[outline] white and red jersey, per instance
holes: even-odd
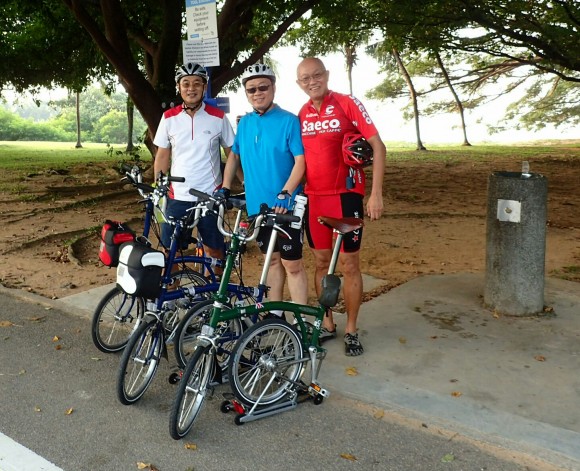
[[[350,191],[364,195],[365,191],[364,171],[358,172],[355,181],[355,187],[351,190],[347,190],[346,181],[349,174],[349,168],[344,162],[342,152],[343,137],[347,133],[357,132],[367,139],[379,134],[366,110],[360,101],[355,97],[330,91],[324,98],[319,113],[315,108],[311,100],[302,107],[299,113],[302,139],[305,151],[306,171],[306,181],[305,192],[310,195],[327,195],[343,193]]]
[[[154,143],[157,147],[171,148],[171,175],[186,178],[184,183],[172,182],[169,197],[181,201],[195,201],[196,197],[189,194],[189,189],[193,188],[206,193],[212,194],[222,183],[220,146],[225,147],[232,147],[234,140],[234,133],[232,127],[223,111],[215,107],[203,103],[201,108],[192,116],[188,114],[181,104],[164,112],[155,136]]]

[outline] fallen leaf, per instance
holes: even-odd
[[[3,320],[4,321],[0,321],[0,327],[11,327],[15,325],[11,321]]]
[[[446,463],[454,461],[455,458],[453,454],[451,453],[444,455],[440,461]]]
[[[494,318],[498,319],[500,316],[500,314],[495,310],[494,309],[493,316]]]
[[[542,355],[537,355],[533,358],[536,360],[540,362],[542,362],[546,361],[546,357]]]
[[[37,316],[39,317],[35,317],[27,318],[28,321],[33,322],[41,322],[45,320],[46,318],[46,316]]]
[[[41,412],[41,408],[39,406],[35,406],[34,409],[35,412]]]
[[[357,459],[354,455],[346,453],[341,453],[340,456],[345,459],[351,461],[357,461]]]
[[[184,445],[185,449],[192,450],[197,450],[197,445],[193,443],[187,443]]]
[[[73,408],[70,408],[65,411],[65,415],[70,415],[72,414],[74,410]]]
[[[450,394],[454,397],[459,397],[463,394],[462,393],[458,391],[454,391]]]
[[[150,471],[159,471],[159,469],[154,465],[150,463],[137,462],[137,468],[140,469],[146,469]]]
[[[57,350],[61,350],[62,348],[63,347],[59,344],[60,345],[56,345],[55,348]]]
[[[385,411],[381,409],[379,410],[378,410],[373,414],[374,418],[379,419],[383,418],[385,414]]]
[[[356,367],[349,367],[347,368],[346,369],[346,374],[350,376],[356,376],[358,375],[358,371],[357,371]]]
[[[56,342],[60,340],[61,339],[57,336],[54,336],[52,339],[53,342]]]
[[[407,343],[407,339],[404,337],[399,337],[399,341],[401,344],[405,344]]]
[[[451,383],[455,383],[459,381],[458,379],[451,379],[449,380]]]

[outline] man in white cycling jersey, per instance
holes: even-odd
[[[195,63],[186,63],[178,68],[175,77],[177,89],[184,102],[164,112],[153,143],[158,147],[154,164],[155,176],[160,172],[169,173],[173,176],[186,178],[184,183],[172,182],[168,196],[166,215],[170,217],[179,218],[186,214],[187,210],[195,204],[196,198],[188,192],[192,188],[210,194],[222,187],[221,157],[220,144],[227,156],[234,141],[234,132],[224,112],[203,102],[208,80],[208,73],[204,67]],[[224,238],[217,228],[217,217],[209,213],[198,222],[197,228],[203,242],[206,254],[212,257],[224,258]],[[162,243],[169,248],[173,227],[165,223],[162,228]],[[182,247],[186,248],[190,238],[190,233],[182,240]]]

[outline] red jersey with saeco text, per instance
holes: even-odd
[[[346,182],[349,175],[349,168],[344,162],[342,152],[343,137],[346,133],[359,132],[366,140],[379,133],[378,132],[362,103],[355,97],[330,91],[324,98],[319,114],[311,100],[303,106],[299,113],[302,139],[305,151],[306,171],[306,181],[305,192],[310,195],[327,195],[344,193],[350,191],[365,195],[365,185],[364,172],[360,171],[356,173],[354,188],[348,191],[346,187]]]

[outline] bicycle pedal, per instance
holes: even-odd
[[[316,396],[329,397],[330,393],[329,391],[323,388],[319,385],[315,383],[311,383],[308,388],[308,392],[313,396]]]

